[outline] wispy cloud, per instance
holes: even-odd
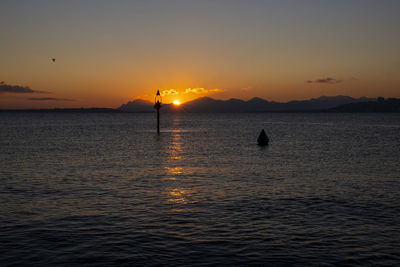
[[[76,101],[75,99],[61,98],[54,98],[48,97],[44,97],[42,98],[27,98],[27,100],[36,101]]]
[[[34,90],[27,86],[11,85],[6,83],[5,81],[1,81],[0,84],[0,93],[47,93],[49,92]]]
[[[306,83],[315,83],[330,84],[334,84],[341,83],[342,81],[331,77],[327,77],[327,78],[318,79],[313,81],[311,80],[307,80]]]
[[[185,91],[185,93],[190,93],[201,94],[205,94],[213,92],[221,92],[224,90],[216,88],[214,89],[195,88],[187,88]]]
[[[162,96],[169,95],[175,95],[180,94],[174,89],[171,89],[167,90],[163,90],[161,93]]]
[[[246,86],[248,87],[241,88],[241,90],[246,92],[253,88],[252,86]]]

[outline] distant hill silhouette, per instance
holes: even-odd
[[[166,112],[208,113],[232,113],[255,112],[400,112],[400,99],[392,98],[384,99],[380,96],[379,99],[362,97],[363,98],[354,98],[340,95],[338,96],[323,96],[314,99],[298,101],[290,101],[285,103],[279,102],[269,101],[256,97],[246,101],[240,99],[216,100],[209,97],[203,97],[184,103],[178,107],[171,104],[163,104],[161,111]],[[65,108],[43,109],[13,109],[9,110],[0,108],[0,112],[78,112],[108,113],[113,112],[133,112],[138,113],[155,112],[154,103],[144,100],[138,99],[122,105],[117,109],[107,108]]]
[[[74,113],[72,112],[79,113],[123,113],[123,111],[121,110],[110,108],[47,108],[43,109],[0,109],[0,112],[35,112],[39,113],[42,112],[46,113],[50,112],[55,113]]]
[[[386,100],[382,99],[378,99],[378,101],[371,101],[354,103],[346,104],[335,107],[328,110],[328,112],[400,112],[400,99],[390,98]]]
[[[375,99],[363,97],[361,98],[354,98],[347,96],[340,95],[336,96],[322,96],[318,98],[313,98],[309,100],[291,101],[284,103],[280,102],[268,101],[264,99],[256,97],[246,101],[240,99],[218,100],[208,97],[203,97],[184,103],[179,108],[168,104],[164,104],[161,110],[165,112],[178,112],[182,111],[192,113],[225,113],[258,112],[283,112],[288,111],[292,112],[299,111],[308,111],[327,110],[341,105],[375,100]],[[120,110],[132,112],[150,112],[154,111],[153,103],[143,100],[138,99],[127,103],[118,108]]]
[[[152,102],[145,100],[139,99],[135,99],[137,100],[131,101],[126,104],[121,105],[118,109],[123,111],[134,112],[153,112],[154,110],[154,105]]]

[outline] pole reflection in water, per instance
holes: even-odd
[[[170,183],[166,188],[166,197],[167,202],[174,205],[173,208],[176,212],[182,211],[185,207],[184,205],[196,203],[193,199],[196,192],[192,187],[192,183],[190,183],[185,175],[184,160],[184,146],[183,142],[182,131],[178,129],[172,131],[171,141],[168,147],[168,156],[167,165],[165,168],[167,172],[167,176],[166,180]],[[174,127],[177,127],[179,123],[179,119],[175,117],[174,122]]]

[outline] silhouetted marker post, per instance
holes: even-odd
[[[160,128],[159,123],[160,125],[160,121],[159,117],[160,117],[159,111],[161,107],[162,99],[161,95],[160,94],[159,90],[158,89],[156,95],[155,99],[155,103],[154,108],[156,108],[157,112],[157,131],[158,135],[160,132]]]
[[[257,141],[260,146],[264,146],[268,145],[269,141],[269,139],[267,135],[264,130],[263,128],[259,135],[257,139]]]

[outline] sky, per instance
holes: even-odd
[[[0,109],[72,107],[115,107],[138,98],[153,101],[157,90],[163,93],[163,102],[168,103],[177,100],[183,102],[205,96],[221,99],[238,98],[247,100],[257,96],[272,101],[283,101],[315,98],[321,96],[346,95],[354,97],[400,97],[400,1],[396,0],[250,0],[246,1],[202,0],[146,0],[142,1],[64,0],[0,0]]]

